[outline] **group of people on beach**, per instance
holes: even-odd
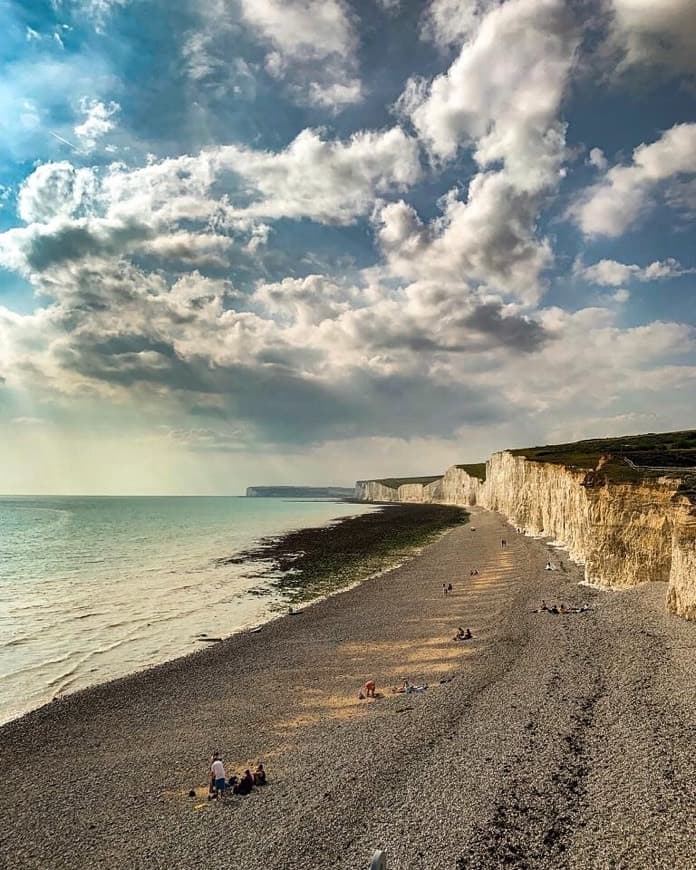
[[[418,685],[411,683],[409,679],[405,678],[400,685],[394,686],[390,689],[391,694],[406,694],[419,693],[427,690],[428,686],[427,684]],[[359,700],[364,700],[368,698],[382,698],[383,694],[376,691],[376,681],[370,678],[363,686],[360,690],[358,696]]]
[[[210,768],[210,779],[208,799],[211,800],[224,798],[227,791],[231,790],[233,794],[248,795],[255,786],[262,786],[267,784],[267,777],[263,763],[259,761],[253,773],[248,767],[240,778],[234,774],[228,780],[220,751],[216,751],[213,755]]]
[[[416,685],[411,683],[406,677],[400,685],[391,688],[391,694],[411,694],[425,691],[428,687],[427,684]]]
[[[559,605],[554,604],[548,605],[543,599],[540,608],[532,612],[547,612],[556,615],[560,614],[562,615],[569,614],[584,613],[591,610],[590,606],[586,603],[576,607],[567,607],[563,602]]]

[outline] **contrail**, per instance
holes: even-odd
[[[49,130],[49,135],[50,135],[59,141],[67,145],[76,151],[80,150],[78,147],[66,139],[60,136],[54,132]]]

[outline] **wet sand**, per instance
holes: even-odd
[[[179,868],[241,862],[246,868],[367,868],[373,848],[385,848],[391,870],[512,867],[525,868],[696,868],[695,840],[696,627],[663,611],[664,583],[620,593],[597,592],[577,585],[579,569],[545,572],[546,560],[559,561],[544,543],[519,537],[494,514],[474,510],[470,524],[456,528],[405,565],[303,611],[212,646],[197,654],[68,698],[0,728],[0,858],[18,868]],[[204,790],[208,758],[213,749],[222,748],[229,774],[263,758],[271,780],[267,788],[217,804],[186,796],[194,784]],[[358,701],[358,689],[371,676],[381,691],[405,678],[430,685],[422,694]],[[542,598],[571,605],[586,601],[594,608],[589,614],[560,616],[532,612]],[[472,629],[475,640],[459,645],[450,640],[458,624]],[[452,582],[454,593],[444,597],[441,583]]]

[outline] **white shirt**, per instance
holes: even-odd
[[[219,779],[226,779],[225,769],[221,760],[217,759],[212,764],[211,769],[213,776],[216,780]]]

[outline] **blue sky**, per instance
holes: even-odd
[[[252,483],[351,483],[354,478],[439,471],[451,463],[485,458],[493,449],[581,437],[694,427],[696,368],[694,216],[696,212],[696,13],[689,0],[654,5],[628,0],[361,0],[177,0],[52,0],[30,4],[0,0],[3,72],[0,88],[0,441],[4,456],[0,492],[239,492]]]

